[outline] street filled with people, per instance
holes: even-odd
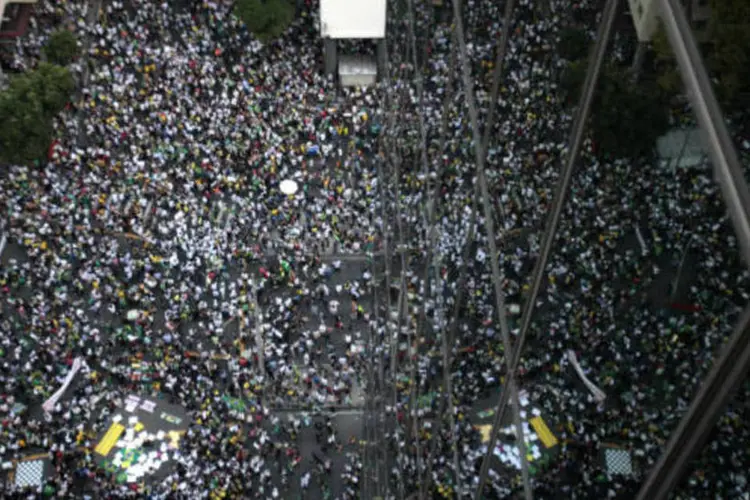
[[[384,432],[375,438],[388,449],[385,471],[389,499],[431,488],[424,497],[465,498],[473,493],[487,448],[479,420],[495,403],[507,371],[491,273],[487,226],[479,199],[472,131],[448,3],[416,2],[414,30],[406,17],[388,20],[390,75],[371,87],[347,90],[323,73],[317,2],[306,2],[281,39],[263,44],[254,38],[223,2],[39,1],[28,34],[17,41],[10,70],[33,69],[52,30],[63,26],[76,31],[83,55],[71,65],[81,89],[55,123],[55,139],[45,164],[7,166],[0,181],[4,237],[1,274],[2,454],[5,463],[33,453],[48,454],[51,466],[42,492],[48,496],[104,498],[359,498],[374,469],[363,424],[370,397],[386,399]],[[670,169],[631,160],[602,160],[588,138],[580,157],[517,375],[526,401],[543,415],[559,441],[552,459],[534,470],[531,480],[537,498],[631,498],[679,421],[749,296],[748,277],[719,192],[708,169]],[[522,0],[514,13],[486,166],[506,303],[523,307],[561,167],[573,116],[558,87],[566,62],[555,52],[560,30],[602,8],[596,1],[538,3]],[[132,482],[106,468],[94,449],[130,393],[182,406],[190,419],[170,468]],[[742,498],[749,468],[746,390],[728,410],[682,487],[683,498]],[[496,45],[503,25],[503,2],[473,0],[463,14],[467,48],[481,121],[487,118]],[[511,459],[499,458],[492,466],[487,498],[513,498],[521,489],[520,472]],[[633,455],[633,473],[612,475],[600,458],[611,443]],[[457,336],[450,338],[451,416],[445,412],[442,342],[456,321]],[[566,354],[573,350],[589,378],[607,395],[603,403],[582,387]],[[42,408],[78,360],[86,366],[63,396]],[[35,494],[8,481],[4,496]],[[292,194],[281,192],[282,182],[292,180],[299,189]],[[406,292],[386,302],[390,287]],[[512,335],[517,334],[517,317],[510,316]]]

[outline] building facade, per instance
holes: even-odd
[[[33,7],[37,0],[0,0],[0,39],[12,39],[24,35],[26,31]]]

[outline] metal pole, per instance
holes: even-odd
[[[719,184],[739,242],[746,265],[750,265],[750,219],[747,214],[750,203],[750,193],[744,179],[742,168],[735,150],[723,116],[713,91],[692,31],[679,0],[660,0],[661,16],[664,25],[697,119],[708,145],[716,179]]]
[[[678,267],[676,275],[672,283],[672,288],[670,298],[670,302],[674,303],[676,299],[678,291],[678,288],[682,275],[687,256],[691,246],[694,239],[695,234],[691,234],[688,239],[683,250],[681,258]]]
[[[450,381],[450,368],[452,364],[452,354],[458,329],[458,320],[465,294],[464,290],[466,279],[467,263],[471,257],[469,253],[475,236],[474,231],[477,215],[477,200],[480,194],[477,186],[473,200],[469,222],[469,230],[462,255],[458,276],[457,295],[455,300],[450,323],[442,342],[443,356],[443,369],[448,376],[444,377],[441,391],[442,395],[438,414],[443,416],[447,405],[451,422],[453,413],[452,403],[453,399],[452,388]],[[508,0],[505,5],[505,10],[503,16],[504,21],[496,52],[495,64],[493,72],[489,109],[482,144],[482,151],[486,158],[494,126],[496,106],[500,85],[502,70],[512,23],[512,17],[515,7],[515,0]],[[435,430],[428,457],[426,467],[428,471],[432,470],[432,465],[439,441],[444,419],[440,419]],[[449,106],[453,94],[451,77],[444,101],[443,120],[440,137],[441,144],[445,144],[445,136]],[[453,75],[457,57],[456,29],[451,38],[451,53],[449,75]],[[500,215],[504,220],[504,209],[500,203]],[[431,479],[429,475],[425,489],[429,489]],[[454,437],[455,431],[452,424],[451,431]],[[457,447],[455,441],[451,446]],[[458,467],[454,466],[458,475]],[[456,493],[461,494],[458,487]]]
[[[510,356],[512,349],[507,319],[501,273],[499,267],[497,245],[494,228],[493,216],[485,174],[485,152],[482,147],[482,135],[479,127],[478,116],[463,27],[463,23],[460,17],[460,0],[453,0],[455,23],[465,93],[472,129],[477,171],[477,179],[481,192],[482,203],[489,244],[491,269],[495,295],[495,305],[497,317],[506,354],[505,359],[507,367],[506,382],[514,399],[514,423],[517,435],[517,444],[521,461],[521,471],[524,488],[524,496],[526,500],[532,500],[533,494],[529,479],[528,462],[526,455],[524,432],[521,420],[517,386]],[[482,491],[478,489],[477,496],[478,500],[482,495]],[[485,459],[483,466],[488,466],[489,462]]]
[[[566,196],[569,189],[575,164],[583,139],[586,121],[592,105],[594,92],[600,73],[610,36],[617,13],[618,0],[607,0],[596,38],[596,42],[591,52],[584,85],[569,141],[570,149],[562,176],[555,192],[557,192],[545,232],[541,252],[533,273],[531,292],[524,310],[521,329],[512,358],[509,374],[516,372],[539,292]],[[488,450],[482,463],[476,497],[479,500],[488,477],[489,467],[507,402],[511,392],[505,385],[501,392],[488,445]],[[509,351],[505,355],[511,355]]]
[[[414,70],[414,74],[418,111],[418,120],[420,136],[420,140],[421,160],[423,168],[423,173],[427,176],[429,171],[427,153],[427,136],[425,124],[424,115],[422,111],[423,107],[423,87],[422,72],[419,66],[417,56],[415,29],[415,23],[413,0],[407,0],[408,24],[408,31],[410,40],[411,54],[411,60]],[[425,182],[428,182],[428,177],[425,178]]]
[[[750,305],[743,312],[734,332],[724,347],[721,354],[704,381],[677,429],[673,432],[667,445],[657,464],[653,467],[638,493],[637,500],[665,500],[681,479],[691,458],[702,448],[729,400],[737,388],[746,378],[750,364]]]
[[[403,161],[400,154],[402,121],[397,120],[397,115],[400,109],[398,94],[394,96],[390,86],[386,96],[388,105],[389,117],[389,122],[385,129],[383,140],[384,145],[389,152],[388,156],[383,155],[383,161],[389,160],[393,171],[387,176],[383,173],[382,162],[378,163],[379,183],[383,206],[381,207],[384,226],[383,230],[384,234],[389,234],[393,224],[389,219],[395,216],[396,236],[398,246],[403,249],[403,229],[401,221],[402,211],[400,200],[400,168]],[[390,326],[391,322],[390,299],[386,299],[389,306],[386,312],[386,333],[389,337],[391,361],[390,366],[390,375],[393,393],[392,397],[394,413],[398,403],[398,392],[396,388],[398,381],[398,347],[404,316],[408,311],[405,275],[407,271],[405,252],[399,250],[401,266],[401,275],[400,292],[398,301],[397,322],[395,334]],[[402,461],[396,457],[398,497],[403,499],[405,495],[404,470]],[[386,178],[392,178],[394,183],[394,203],[396,207],[393,214],[389,214],[386,207],[390,191],[386,182]],[[386,293],[390,294],[390,284],[392,276],[391,267],[391,256],[389,247],[386,257],[386,281],[389,285]],[[394,433],[399,431],[399,426],[395,424]],[[389,73],[389,79],[393,76]]]
[[[503,25],[501,29],[501,34],[497,49],[490,96],[490,100],[488,106],[488,114],[483,143],[483,151],[486,156],[489,147],[489,143],[492,136],[492,128],[494,127],[495,115],[503,65],[512,23],[512,16],[515,6],[515,0],[507,0],[505,6],[503,21]]]

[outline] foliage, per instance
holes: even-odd
[[[16,103],[11,95],[4,93],[0,97],[0,155],[0,162],[14,164],[24,164],[40,158],[44,153],[50,142],[51,128],[45,117],[40,102],[34,102],[29,105]]]
[[[706,31],[698,38],[703,41],[701,51],[710,74],[717,82],[715,89],[718,98],[726,109],[740,105],[746,105],[750,97],[750,79],[746,78],[747,68],[750,63],[750,4],[744,0],[711,0],[711,15]],[[655,64],[658,81],[664,92],[675,93],[682,91],[681,77],[678,70],[671,46],[668,41],[662,25],[651,42],[655,57]]]
[[[12,77],[7,88],[0,95],[0,162],[20,164],[31,162],[44,156],[52,138],[52,119],[64,108],[73,92],[75,85],[73,77],[68,69],[43,62],[35,71]]]
[[[8,87],[10,91],[20,98],[30,100],[36,99],[40,102],[45,115],[52,117],[61,111],[67,103],[75,88],[75,82],[71,73],[67,68],[47,63],[40,63],[36,70],[13,79]]]
[[[77,40],[75,36],[71,31],[63,29],[55,32],[51,35],[49,40],[44,48],[44,52],[49,62],[62,66],[66,66],[75,60],[79,54],[79,50]]]
[[[750,4],[745,0],[712,0],[710,4],[711,10],[711,18],[707,29],[708,51],[707,57],[709,68],[718,80],[717,90],[720,98],[725,105],[746,104],[750,90],[750,81],[747,77],[747,68],[750,63]]]
[[[634,158],[646,156],[652,151],[656,138],[664,134],[669,128],[669,121],[667,109],[662,100],[662,95],[655,83],[645,81],[634,84],[627,70],[609,64],[603,68],[594,97],[589,125],[592,136],[601,154],[621,158]],[[575,104],[578,100],[586,76],[586,62],[581,60],[572,62],[565,72],[561,84],[569,104]]]
[[[656,71],[658,85],[665,94],[676,95],[682,91],[682,79],[678,69],[664,28],[661,25],[656,32],[652,40],[652,49],[654,52],[654,67]]]
[[[262,41],[267,41],[281,35],[288,27],[294,19],[295,10],[288,0],[237,0],[234,8],[234,12],[245,24],[250,32]]]
[[[621,69],[607,68],[604,79],[606,84],[600,88],[594,101],[595,109],[591,118],[592,135],[601,153],[619,158],[631,158],[647,156],[653,149],[656,139],[666,133],[669,128],[669,117],[667,108],[656,85],[646,82],[632,83],[629,72]]]
[[[565,59],[570,61],[574,61],[585,58],[587,56],[591,43],[591,39],[585,30],[569,27],[562,30],[560,34],[560,38],[557,49],[560,56]]]
[[[562,75],[561,84],[562,91],[564,94],[568,104],[575,104],[580,96],[580,92],[583,86],[585,80],[587,64],[585,60],[575,60],[568,64]]]

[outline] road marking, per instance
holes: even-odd
[[[122,424],[117,423],[113,423],[95,448],[95,452],[106,457],[124,432],[125,428]]]
[[[530,422],[535,431],[546,448],[552,448],[558,444],[558,440],[552,433],[544,420],[540,415],[531,419]]]

